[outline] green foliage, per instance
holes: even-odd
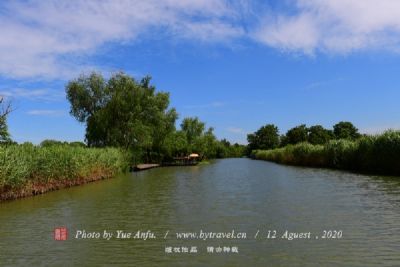
[[[184,118],[181,124],[181,131],[180,131],[185,138],[186,148],[186,153],[196,153],[200,154],[203,158],[213,158],[217,157],[219,145],[219,143],[215,136],[213,132],[214,129],[211,127],[206,129],[205,123],[200,121],[197,117],[192,118],[188,117],[189,118]]]
[[[245,156],[246,151],[246,147],[245,145],[241,145],[237,143],[233,144],[233,145],[228,141],[226,139],[222,139],[217,143],[216,154],[217,152],[216,157],[219,158],[237,158]]]
[[[69,82],[66,87],[67,98],[71,105],[70,113],[79,121],[86,124],[86,141],[89,147],[119,147],[131,152],[133,164],[144,162],[159,162],[172,160],[175,156],[185,156],[190,153],[198,153],[203,157],[207,158],[238,156],[243,154],[243,145],[226,146],[217,140],[213,132],[213,128],[206,129],[205,124],[196,117],[192,118],[184,118],[181,124],[181,130],[176,131],[175,125],[178,115],[174,108],[169,108],[169,93],[156,92],[156,88],[150,84],[151,77],[146,77],[139,82],[132,77],[123,73],[117,73],[107,80],[100,74],[94,73],[88,75],[82,75],[76,79]],[[52,140],[45,140],[41,146],[51,146],[59,143]],[[275,146],[278,141],[274,140]]]
[[[326,129],[320,125],[315,125],[308,128],[305,124],[300,125],[293,128],[289,129],[285,135],[282,135],[277,138],[278,133],[276,125],[267,125],[260,128],[256,133],[249,134],[247,138],[249,143],[247,154],[251,154],[251,151],[258,149],[272,149],[277,147],[276,145],[277,139],[279,143],[278,147],[284,147],[291,144],[296,144],[306,142],[316,145],[323,145],[334,139],[338,140],[341,139],[345,139],[354,140],[361,137],[356,127],[351,122],[340,122],[335,125],[333,130]]]
[[[357,143],[349,140],[343,139],[338,140],[332,140],[327,143],[324,147],[324,152],[327,158],[327,166],[329,167],[341,169],[352,169],[355,164],[355,159],[357,147]]]
[[[312,144],[324,144],[328,142],[330,140],[334,138],[333,131],[325,129],[323,126],[319,125],[315,125],[308,128],[308,142]]]
[[[351,122],[347,122],[343,121],[338,123],[333,126],[333,131],[336,138],[337,139],[355,139],[360,137],[360,133],[359,135],[358,130]]]
[[[47,140],[43,140],[40,144],[41,147],[48,147],[56,145],[66,145],[69,143],[60,141],[49,139],[45,139]]]
[[[190,154],[187,138],[187,134],[182,131],[176,131],[168,136],[165,142],[165,150],[164,152],[166,156],[166,159],[170,160],[175,156],[187,156],[189,152]]]
[[[87,147],[85,143],[78,141],[73,141],[75,142],[71,142],[67,145],[71,146],[76,147],[81,147],[83,148]]]
[[[181,124],[181,129],[183,133],[185,133],[187,141],[189,145],[190,146],[194,144],[204,133],[205,127],[205,123],[201,122],[197,117],[192,118],[188,117],[190,118],[184,118]]]
[[[289,145],[282,148],[267,150],[257,150],[253,151],[253,155],[257,159],[272,161],[279,163],[297,165],[316,167],[325,167],[380,174],[393,175],[400,175],[400,131],[388,131],[383,134],[376,136],[363,136],[356,140],[343,139],[337,140],[332,140],[323,145],[314,145],[307,143],[301,143],[294,145]]]
[[[285,141],[286,144],[295,144],[303,142],[306,142],[308,137],[308,130],[305,124],[303,124],[298,126],[297,126],[287,131]]]
[[[272,124],[268,124],[264,126],[263,126],[255,132],[247,135],[248,145],[249,152],[255,149],[272,149],[278,147],[279,143],[279,134],[278,127]]]
[[[80,147],[86,147],[86,144],[82,142],[77,141],[73,142],[59,141],[58,140],[46,139],[47,140],[43,140],[40,144],[41,147],[45,147],[58,146],[63,145],[67,146]]]
[[[127,170],[129,163],[129,158],[127,154],[118,149],[112,148],[96,149],[98,148],[86,148],[64,145],[37,146],[27,143],[22,145],[0,146],[0,191],[9,190],[15,188],[21,188],[30,183],[48,183],[52,181],[72,180],[89,178],[95,174],[110,177],[119,172]]]
[[[78,121],[86,123],[86,141],[90,147],[103,147],[107,146],[120,147],[131,151],[146,161],[156,161],[163,157],[162,152],[169,149],[165,147],[167,138],[175,131],[175,122],[178,116],[174,108],[169,109],[169,93],[157,92],[154,86],[150,85],[150,77],[146,77],[139,82],[130,76],[123,73],[114,74],[108,81],[99,74],[93,73],[87,76],[82,75],[77,79],[69,82],[66,87],[67,97],[71,105],[71,113]]]
[[[165,143],[165,149],[163,153],[166,155],[165,160],[171,160],[176,156],[186,156],[191,153],[198,153],[203,158],[215,158],[238,157],[244,156],[245,152],[245,146],[237,144],[230,145],[230,142],[225,139],[218,141],[214,134],[212,127],[206,129],[205,123],[200,121],[197,117],[192,118],[184,118],[181,124],[181,130],[175,132],[168,136]]]

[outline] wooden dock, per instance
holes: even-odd
[[[140,171],[149,169],[158,167],[161,165],[159,164],[139,164],[135,166],[134,166],[133,170],[136,171]]]
[[[167,163],[163,163],[162,166],[193,166],[198,165],[198,162],[165,162]]]

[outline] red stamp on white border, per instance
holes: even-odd
[[[68,236],[68,232],[66,227],[58,227],[54,229],[54,240],[60,241],[64,241],[67,240]]]

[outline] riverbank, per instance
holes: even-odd
[[[66,145],[57,145],[46,147],[35,146],[30,144],[19,145],[0,146],[0,201],[26,197],[40,194],[51,191],[113,177],[118,173],[127,170],[129,163],[127,155],[119,149],[111,148],[91,148],[77,147]]]
[[[334,140],[330,141],[324,145],[314,145],[307,143],[302,143],[294,145],[289,145],[282,148],[267,150],[254,150],[252,154],[253,159],[265,160],[283,164],[312,167],[324,167],[336,169],[348,170],[356,172],[386,175],[400,176],[400,131],[388,131],[383,134],[372,136],[364,136],[354,141],[346,140]]]

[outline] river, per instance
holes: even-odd
[[[0,204],[0,266],[6,266],[224,266],[400,266],[400,178],[395,178],[360,175],[339,171],[285,166],[267,162],[247,159],[223,159],[208,165],[185,167],[169,167],[122,175],[116,178],[52,192],[43,195]],[[54,228],[62,226],[68,228],[68,241],[54,241]],[[176,234],[185,233],[214,233],[214,237],[179,239]],[[76,233],[83,230],[87,233],[99,233],[101,238],[76,238]],[[133,233],[131,238],[115,238],[118,230]],[[301,239],[288,240],[286,233],[304,233]],[[153,238],[132,238],[137,232],[154,234]],[[104,230],[114,236],[108,240],[103,239]],[[241,234],[247,238],[234,238]]]

